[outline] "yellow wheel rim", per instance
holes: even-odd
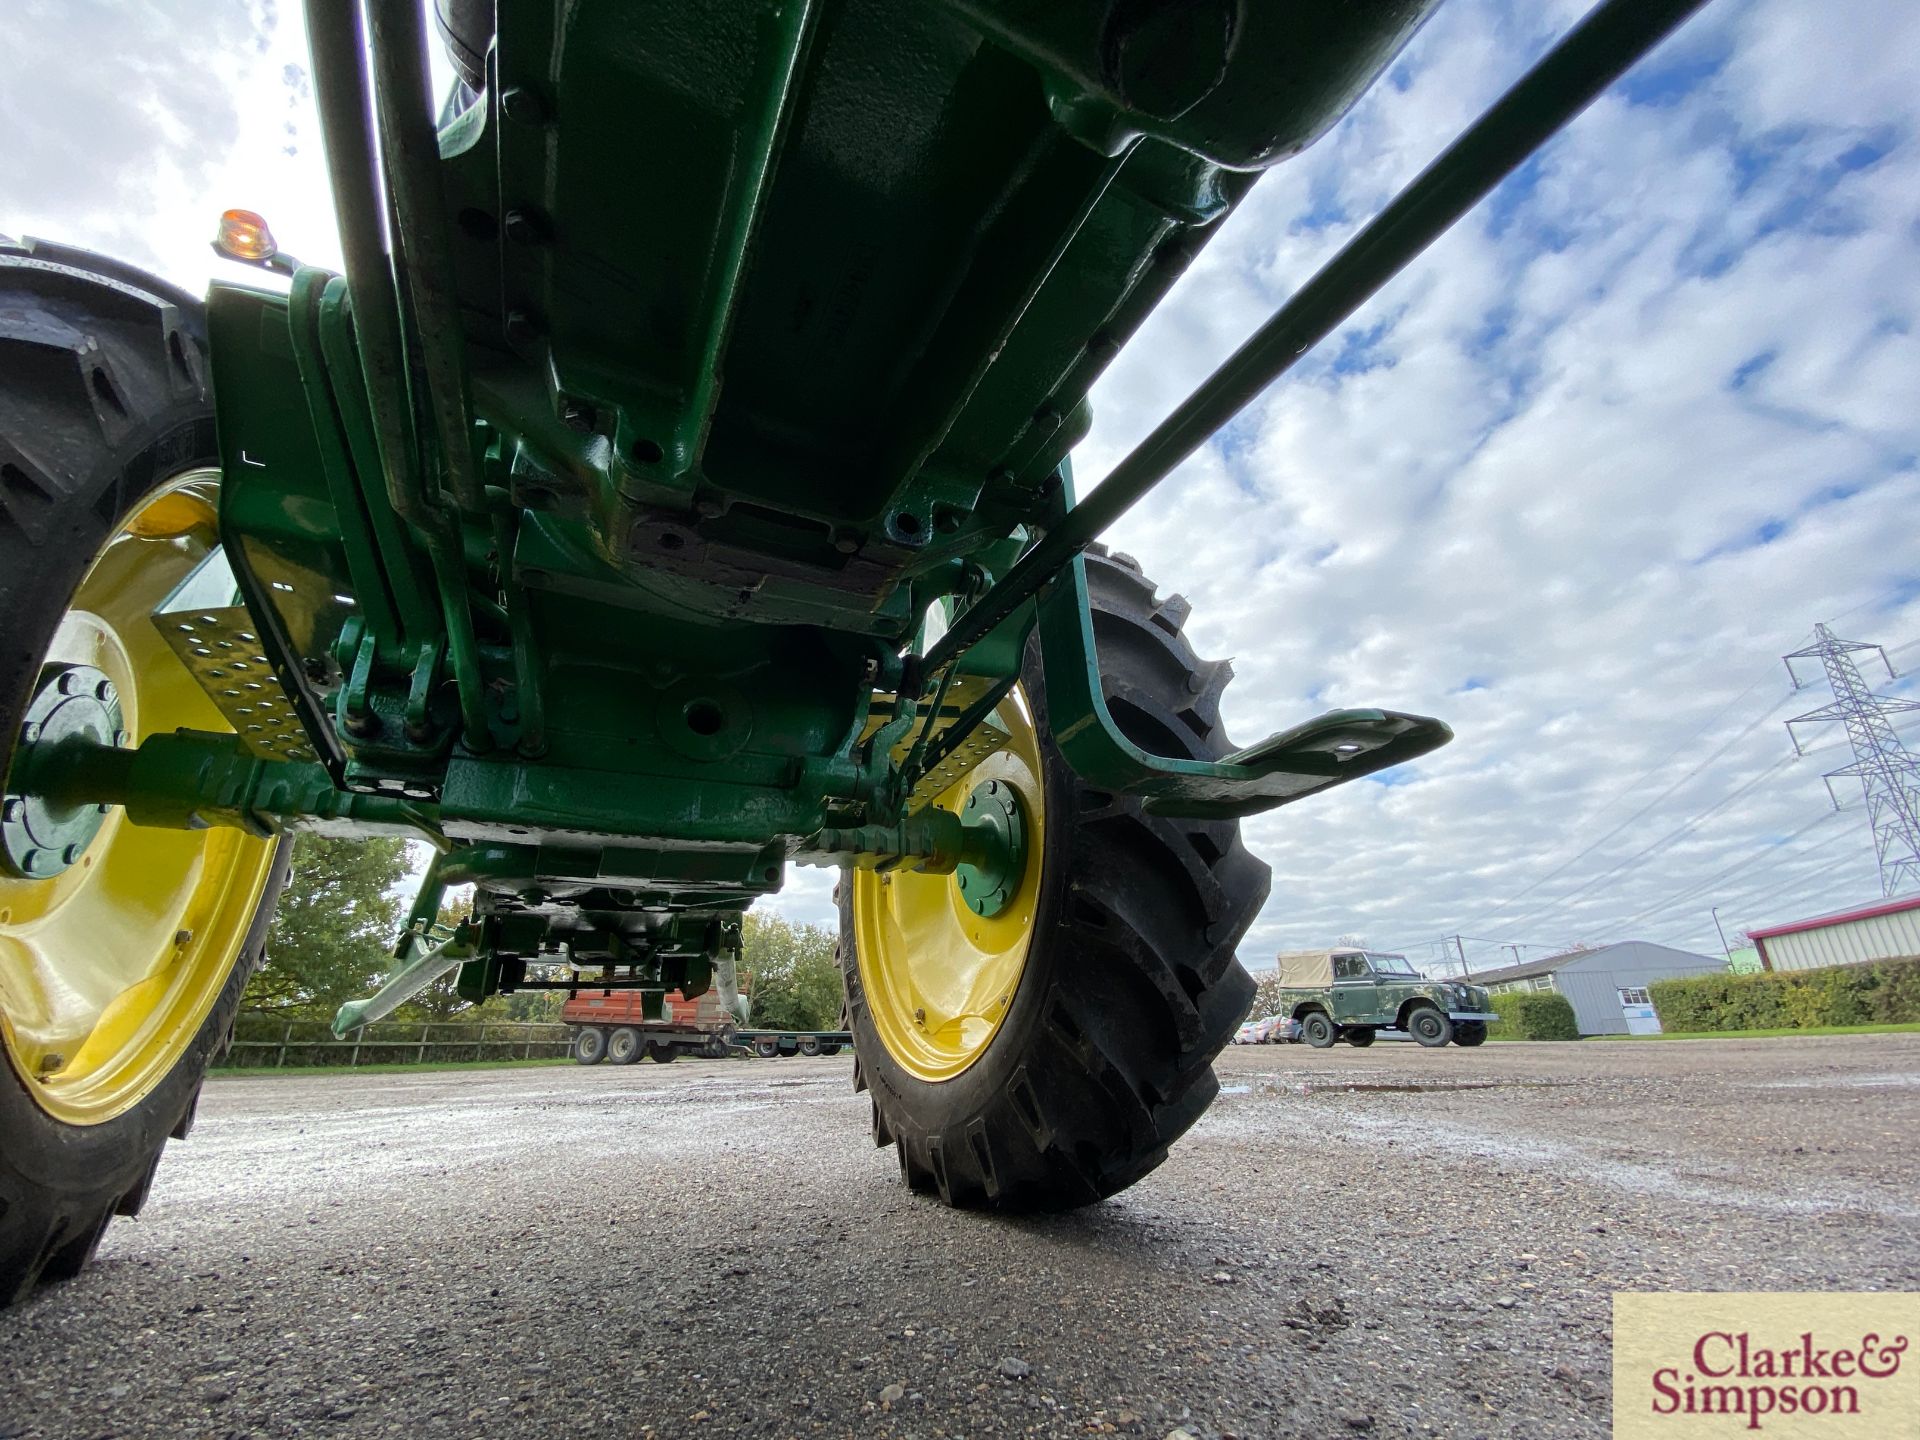
[[[971,792],[991,780],[1013,787],[1026,821],[1025,862],[1007,906],[986,918],[967,907],[955,875],[857,871],[853,878],[854,943],[862,987],[877,1035],[894,1061],[921,1080],[944,1082],[962,1073],[984,1053],[1003,1024],[1023,975],[1032,942],[1040,887],[1046,817],[1039,746],[1023,697],[1017,694],[998,709],[995,721],[1010,734],[1009,743],[944,792],[935,803],[958,814]]]
[[[108,815],[78,862],[44,881],[0,878],[0,1036],[9,1060],[46,1113],[69,1124],[98,1124],[124,1113],[154,1088],[187,1051],[231,973],[268,882],[274,843],[225,828],[191,833],[133,826],[118,809]],[[56,632],[46,662],[86,665],[105,672],[118,692],[129,743],[182,727],[218,731],[230,729],[148,617],[215,545],[217,472],[197,471],[179,477],[140,505],[94,558]]]

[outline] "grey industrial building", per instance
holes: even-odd
[[[1563,995],[1572,1006],[1581,1035],[1658,1033],[1660,1028],[1646,989],[1653,981],[1726,970],[1727,960],[1646,942],[1630,941],[1570,952],[1476,974],[1467,978],[1494,991],[1494,1009],[1499,1010],[1499,993],[1548,990]]]

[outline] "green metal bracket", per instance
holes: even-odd
[[[1258,813],[1428,753],[1452,739],[1451,729],[1438,719],[1383,710],[1340,710],[1291,728],[1215,762],[1151,755],[1127,738],[1114,721],[1102,695],[1083,561],[1078,555],[1042,600],[1040,621],[1048,705],[1054,740],[1075,772],[1091,784],[1145,798],[1145,808],[1152,813],[1193,818],[1230,819]]]
[[[134,824],[179,830],[229,826],[262,836],[299,828],[351,835],[394,834],[444,845],[435,807],[396,797],[341,792],[322,765],[259,758],[235,735],[183,730],[148,737],[136,748],[122,748],[78,736],[23,745],[14,759],[10,783],[26,794],[60,805],[122,805]]]
[[[335,1036],[344,1036],[352,1030],[383,1018],[432,983],[474,957],[478,939],[478,928],[470,924],[462,924],[448,940],[422,950],[400,968],[369,998],[342,1004],[332,1024]]]

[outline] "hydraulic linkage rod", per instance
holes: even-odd
[[[1107,528],[1347,318],[1707,0],[1604,0],[1408,186],[1137,447],[948,629],[920,660],[917,672],[922,686],[1029,601]]]

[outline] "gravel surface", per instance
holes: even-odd
[[[1470,1050],[1238,1048],[1222,1057],[1223,1096],[1162,1169],[1114,1202],[1061,1218],[1009,1221],[947,1211],[899,1186],[891,1153],[872,1150],[847,1058],[351,1077],[225,1078],[209,1084],[192,1141],[172,1148],[143,1219],[113,1225],[93,1270],[0,1317],[0,1436],[1064,1435],[1602,1437],[1608,1433],[1609,1293],[1617,1289],[1920,1289],[1920,1034],[1825,1039],[1491,1046]]]

